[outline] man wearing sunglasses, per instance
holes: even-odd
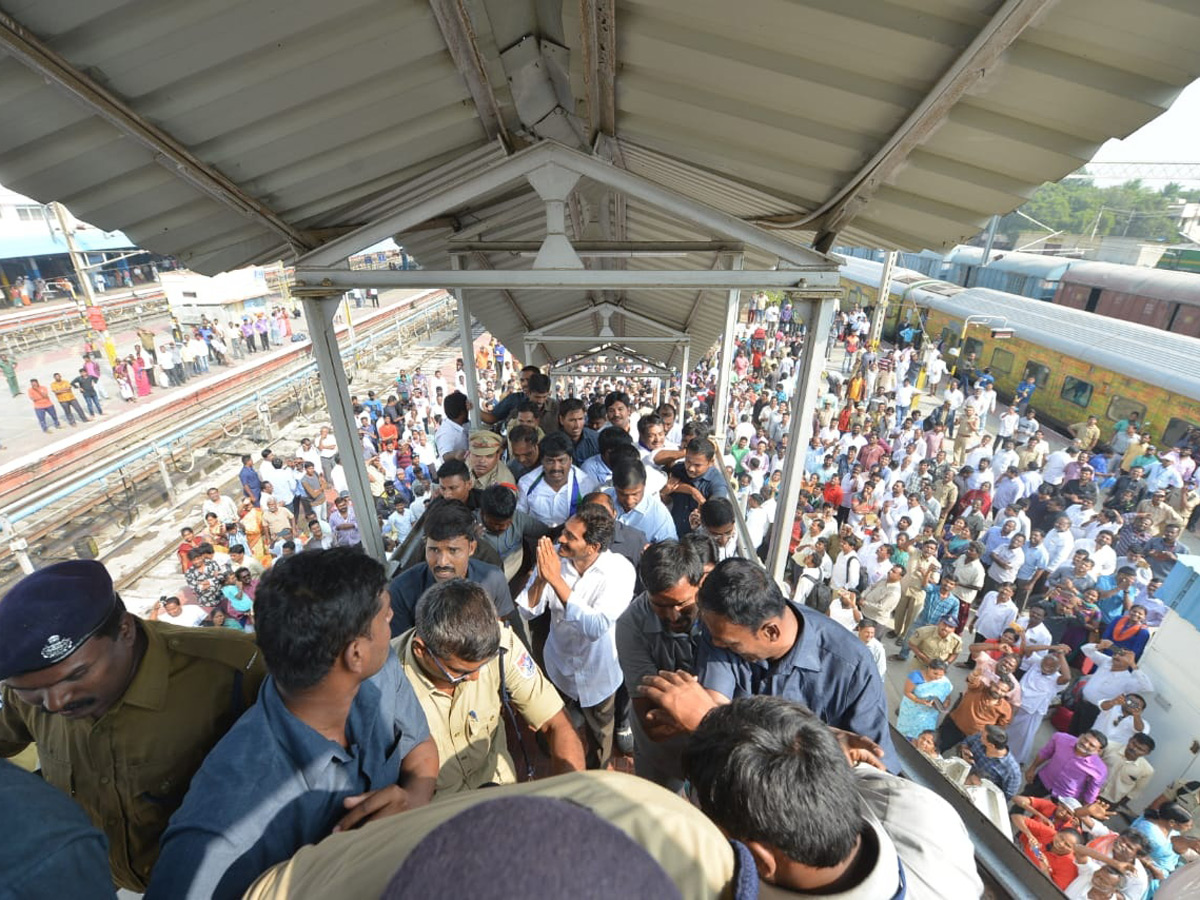
[[[431,734],[437,746],[440,764],[435,790],[437,796],[480,788],[485,785],[517,783],[517,770],[507,748],[505,717],[517,729],[516,714],[546,738],[554,774],[584,770],[583,746],[566,713],[557,692],[510,629],[499,625],[492,602],[482,586],[459,578],[437,583],[424,592],[416,604],[415,627],[394,640],[393,645],[427,718]]]

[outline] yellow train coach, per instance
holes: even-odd
[[[920,323],[927,341],[942,342],[948,362],[974,353],[979,368],[990,367],[1000,397],[1010,399],[1018,383],[1032,374],[1038,384],[1031,403],[1041,421],[1061,429],[1096,414],[1108,439],[1114,424],[1138,412],[1160,446],[1175,446],[1190,429],[1200,429],[1200,340],[982,287],[966,289],[900,268],[894,272],[883,332],[892,340],[899,328]],[[877,304],[882,264],[850,257],[840,271],[847,302],[867,307]]]

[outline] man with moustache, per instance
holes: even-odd
[[[522,635],[525,627],[516,615],[510,590],[502,569],[474,558],[477,545],[478,526],[474,515],[465,504],[457,500],[446,500],[431,508],[425,522],[425,560],[398,574],[388,585],[392,609],[391,632],[393,639],[414,627],[417,602],[423,593],[435,583],[446,582],[457,578],[475,582],[483,588],[496,607],[498,618],[510,620]]]
[[[111,872],[116,886],[144,892],[158,854],[160,837],[204,757],[254,700],[265,673],[262,660],[251,637],[228,629],[197,629],[138,619],[126,610],[103,564],[81,560],[57,563],[23,578],[0,602],[0,679],[5,683],[0,691],[0,755],[13,756],[36,741],[44,780],[72,796],[107,837]]]
[[[653,721],[651,702],[640,696],[638,689],[644,677],[657,675],[659,671],[694,671],[698,618],[697,594],[705,573],[701,560],[690,548],[674,539],[650,544],[643,553],[638,571],[645,590],[637,596],[616,623],[616,647],[625,685],[632,699],[633,713],[630,719],[633,732],[635,773],[676,792],[683,786],[681,755],[687,736]]]

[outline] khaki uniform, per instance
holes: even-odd
[[[913,646],[931,659],[938,658],[950,663],[958,656],[963,646],[961,637],[952,631],[944,638],[939,637],[936,625],[929,625],[921,628],[916,631],[910,641]],[[914,655],[909,660],[909,671],[913,671],[921,667],[925,664]]]
[[[477,679],[459,684],[451,695],[436,689],[415,660],[412,649],[413,630],[406,632],[392,642],[405,672],[425,713],[429,728],[438,750],[440,767],[434,793],[439,796],[476,789],[488,783],[512,784],[517,782],[515,766],[507,748],[504,714],[500,693],[502,679],[507,688],[512,706],[533,729],[539,729],[564,707],[560,696],[509,628],[501,627],[501,654],[482,668]]]
[[[929,569],[940,570],[940,563],[935,556],[927,559],[919,555],[910,555],[907,573],[901,581],[901,599],[893,612],[894,630],[902,639],[910,628],[916,616],[923,608],[925,596],[924,580]]]
[[[99,719],[68,719],[22,702],[8,687],[2,689],[3,707],[0,711],[0,755],[11,757],[36,740],[44,779],[73,797],[108,839],[111,871],[116,885],[136,891],[145,891],[167,821],[180,805],[192,777],[206,755],[256,697],[265,670],[257,647],[249,636],[225,629],[195,629],[151,621],[138,621],[148,643],[136,674],[120,700]]]
[[[473,807],[493,799],[518,796],[560,798],[590,810],[625,833],[653,857],[689,900],[714,900],[725,895],[734,874],[734,854],[728,841],[707,817],[683,798],[640,777],[614,772],[590,771],[563,775],[547,779],[437,798],[428,806],[377,821],[366,828],[333,834],[315,845],[304,846],[292,859],[268,870],[250,887],[243,900],[323,900],[330,897],[360,898],[379,897],[392,876],[415,846],[440,824]],[[538,852],[552,852],[551,848],[531,848],[532,860]]]
[[[473,476],[474,486],[481,490],[496,484],[516,485],[517,480],[502,459],[490,472],[481,476]]]
[[[942,511],[939,524],[948,520],[950,512],[957,501],[959,492],[953,481],[944,482],[940,480],[934,483],[932,494],[941,505]]]
[[[1101,435],[1100,428],[1095,424],[1083,423],[1079,423],[1071,426],[1069,430],[1076,439],[1081,449],[1091,451],[1096,445],[1100,439]]]

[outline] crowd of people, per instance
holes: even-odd
[[[0,650],[0,751],[10,756],[36,740],[46,781],[68,792],[105,836],[114,883],[158,897],[413,896],[441,873],[495,880],[519,867],[588,897],[587,868],[611,851],[642,885],[627,896],[739,896],[973,897],[983,893],[966,828],[945,800],[900,776],[885,683],[889,665],[908,671],[895,726],[932,761],[964,760],[967,787],[990,783],[1013,808],[1011,824],[1031,860],[1071,897],[1141,899],[1159,888],[1193,851],[1192,820],[1200,785],[1180,784],[1147,805],[1150,681],[1137,662],[1166,608],[1156,596],[1194,499],[1189,447],[1144,460],[1086,421],[1067,448],[1051,453],[1031,402],[989,419],[995,388],[967,359],[952,368],[910,328],[895,351],[871,349],[866,312],[839,313],[834,332],[847,354],[813,411],[814,437],[796,460],[804,475],[796,519],[776,520],[805,328],[787,305],[756,294],[737,332],[728,421],[713,423],[719,373],[712,357],[688,374],[687,409],[640,377],[577,377],[566,390],[492,341],[477,347],[478,396],[469,396],[462,359],[449,374],[400,371],[392,382],[352,400],[375,509],[355,510],[339,450],[329,430],[243,457],[234,498],[214,485],[177,547],[183,583],[144,620],[128,614],[99,563],[63,563],[28,576],[0,602],[0,632],[22,636]],[[532,833],[486,825],[539,805],[560,852],[535,858],[522,851]],[[775,582],[759,562],[773,536],[790,541],[787,583]],[[914,383],[948,380],[941,406],[922,416]],[[365,528],[381,531],[394,574],[359,549]],[[89,876],[84,824],[75,821],[80,853],[59,867],[79,880]],[[563,800],[596,812],[591,832],[566,821]],[[972,668],[957,703],[946,671],[957,663]],[[626,844],[609,851],[598,826],[617,821]],[[635,778],[610,772],[617,754],[631,755]]]
[[[66,423],[70,428],[106,414],[103,405],[115,394],[124,403],[134,404],[152,394],[155,388],[181,387],[191,378],[207,374],[213,366],[227,367],[251,353],[264,352],[287,343],[293,337],[292,314],[280,305],[268,311],[244,315],[240,323],[220,323],[203,316],[197,325],[185,326],[173,317],[168,329],[160,333],[139,326],[136,342],[124,357],[99,342],[94,334],[84,343],[78,374],[54,372],[48,385],[32,377],[26,392],[43,433],[62,429]],[[0,373],[5,377],[12,397],[22,393],[17,375],[18,361],[7,354],[0,356]]]

